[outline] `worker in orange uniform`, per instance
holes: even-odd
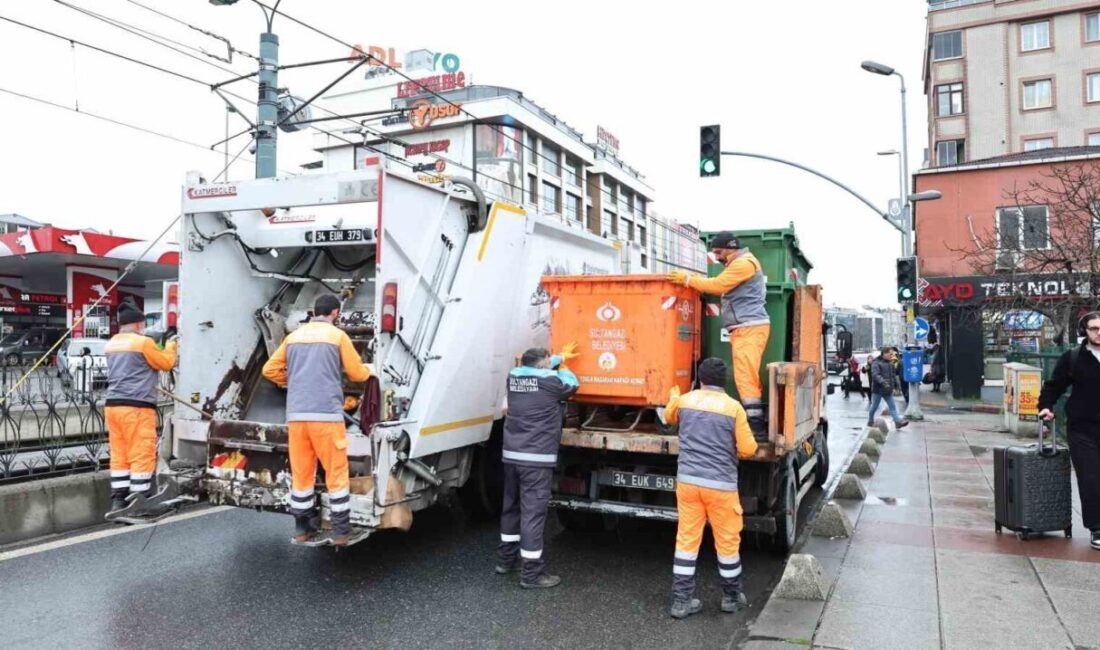
[[[295,516],[295,543],[307,543],[316,535],[314,500],[317,459],[322,463],[325,473],[333,535],[331,542],[334,546],[346,546],[350,541],[350,486],[341,367],[352,382],[365,382],[371,374],[347,334],[333,325],[340,315],[340,302],[335,295],[323,294],[316,299],[311,322],[303,325],[287,336],[262,369],[264,377],[280,386],[287,387],[287,415],[292,486],[289,502],[290,513]]]
[[[707,358],[700,363],[697,374],[701,388],[681,396],[678,388],[673,388],[663,416],[668,424],[679,423],[679,449],[676,494],[677,498],[678,526],[674,559],[671,616],[680,620],[700,611],[703,603],[694,597],[695,569],[705,525],[709,519],[714,535],[723,592],[721,610],[730,614],[748,606],[741,585],[740,538],[743,525],[743,513],[738,490],[738,460],[753,457],[758,446],[749,428],[745,411],[738,402],[726,394],[724,387],[728,376],[727,364],[716,358]]]
[[[110,513],[127,508],[130,495],[154,496],[156,465],[156,413],[159,372],[172,370],[177,360],[177,343],[172,339],[162,351],[153,339],[144,335],[145,314],[125,304],[118,311],[119,332],[104,346],[109,380],[104,413],[109,436],[111,491]]]
[[[760,369],[770,330],[770,319],[765,309],[766,291],[766,280],[760,263],[750,251],[743,248],[734,233],[724,231],[715,236],[711,243],[712,254],[727,267],[716,278],[705,278],[678,270],[669,273],[670,280],[695,289],[703,293],[721,296],[721,313],[724,326],[730,335],[734,382],[741,402],[747,414],[750,427],[759,440],[767,438],[762,399],[763,388],[760,376]]]

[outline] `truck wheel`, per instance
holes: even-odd
[[[503,498],[503,471],[502,466],[503,420],[498,420],[493,426],[489,440],[481,447],[475,451],[475,455],[468,480],[459,490],[459,499],[467,516],[476,521],[489,520],[500,516]]]
[[[599,533],[611,531],[616,527],[614,517],[606,516],[601,513],[583,512],[561,508],[556,508],[557,517],[562,526],[567,530],[572,532],[593,533]]]
[[[773,539],[773,545],[776,551],[784,554],[788,553],[793,549],[797,535],[797,521],[798,515],[796,471],[792,465],[788,465],[786,475],[782,480],[779,497],[775,514],[777,529]]]
[[[826,436],[819,433],[819,440],[817,450],[818,461],[815,470],[815,486],[820,487],[824,486],[829,474],[830,464],[830,459]]]

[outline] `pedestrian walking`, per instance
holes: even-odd
[[[572,396],[580,386],[577,378],[564,364],[578,355],[575,344],[567,344],[560,354],[552,356],[543,348],[532,348],[523,353],[520,366],[513,369],[508,375],[508,409],[505,423],[502,458],[504,477],[504,494],[501,521],[501,542],[498,548],[499,561],[495,569],[498,574],[505,575],[521,568],[520,585],[524,588],[551,588],[561,583],[560,577],[548,574],[543,556],[544,529],[551,490],[552,477],[562,434],[562,402]]]
[[[860,370],[861,376],[861,383],[864,393],[869,400],[873,393],[872,389],[871,372],[871,365],[877,353],[868,353],[865,358]]]
[[[748,606],[741,584],[740,538],[743,525],[743,511],[739,497],[738,460],[753,457],[758,446],[749,424],[745,409],[724,391],[728,370],[724,362],[716,358],[707,358],[698,365],[699,389],[680,396],[678,389],[673,388],[664,416],[667,424],[679,423],[679,448],[676,492],[678,519],[670,613],[673,618],[681,619],[701,611],[702,603],[694,594],[696,564],[705,526],[709,519],[713,531],[723,592],[721,610],[730,614]]]
[[[898,430],[910,424],[900,417],[894,397],[894,392],[897,387],[898,379],[894,365],[897,355],[896,349],[889,347],[884,347],[880,356],[871,362],[870,374],[871,378],[871,404],[868,417],[868,426],[873,425],[877,410],[881,403],[885,402]]]
[[[353,382],[365,382],[372,374],[346,333],[335,326],[340,314],[340,301],[335,295],[321,294],[314,303],[313,318],[287,336],[263,367],[263,376],[274,383],[287,388],[287,413],[290,463],[292,476],[289,509],[295,520],[295,543],[309,543],[316,535],[315,489],[318,459],[324,469],[334,547],[347,546],[351,541],[350,510],[350,483],[344,411],[345,400],[341,371]]]
[[[1066,404],[1067,430],[1072,464],[1076,473],[1081,503],[1083,524],[1091,533],[1091,547],[1100,551],[1100,312],[1091,312],[1081,319],[1078,326],[1078,335],[1084,338],[1080,346],[1064,353],[1058,360],[1050,379],[1045,382],[1039,397],[1039,416],[1048,421],[1054,418],[1053,407],[1067,389],[1073,387]]]
[[[156,445],[156,413],[159,372],[171,370],[175,365],[177,357],[177,343],[172,339],[162,351],[152,338],[145,336],[144,313],[123,305],[118,312],[119,333],[112,337],[105,346],[108,380],[104,416],[109,436],[111,493],[110,513],[123,510],[134,501],[133,494],[148,498],[154,495],[157,458]]]

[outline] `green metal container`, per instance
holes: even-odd
[[[765,390],[764,401],[768,402],[767,363],[789,360],[791,355],[791,329],[794,289],[805,282],[812,265],[800,250],[793,226],[783,229],[733,231],[745,246],[757,257],[768,280],[765,307],[771,322],[769,337],[761,367],[761,380]],[[716,356],[731,365],[731,348],[720,314],[720,296],[704,296],[707,306],[704,319],[703,357]],[[713,278],[725,268],[721,263],[715,262],[708,265],[708,275]],[[731,375],[726,387],[730,395],[739,398],[732,377],[732,364]],[[701,233],[707,247],[718,231]],[[798,272],[792,275],[792,269]]]

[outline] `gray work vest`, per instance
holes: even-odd
[[[759,261],[748,251],[741,253],[741,257],[745,257],[754,264],[757,271],[751,278],[721,296],[723,325],[728,330],[757,325],[770,324],[770,319],[765,309],[766,293],[766,280]]]
[[[684,394],[679,401],[679,448],[677,482],[724,491],[738,491],[738,460],[736,447],[735,428],[737,412],[742,408],[739,403],[720,389],[709,389],[705,388]]]
[[[108,387],[105,406],[129,406],[154,408],[157,403],[157,389],[159,378],[159,372],[150,366],[143,353],[143,348],[148,337],[136,333],[124,332],[114,336],[104,347],[108,373]]]

